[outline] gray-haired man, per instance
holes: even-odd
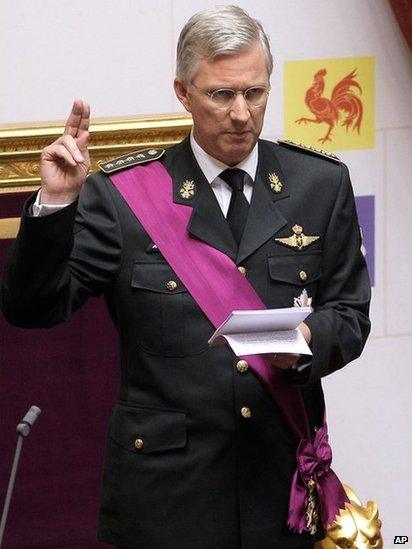
[[[121,383],[110,426],[102,494],[99,539],[123,547],[147,549],[281,549],[310,547],[323,535],[320,524],[315,535],[292,533],[287,525],[290,488],[296,465],[297,440],[282,414],[252,370],[225,346],[209,348],[207,342],[214,328],[112,184],[109,176],[103,172],[86,177],[90,165],[87,147],[90,109],[83,101],[76,100],[62,137],[42,152],[42,192],[28,204],[21,231],[6,271],[2,293],[2,309],[11,322],[24,326],[48,326],[64,320],[91,295],[105,294],[118,329],[122,347]],[[261,25],[236,6],[226,6],[194,15],[184,27],[178,43],[177,75],[174,84],[177,97],[193,117],[193,133],[183,142],[158,156],[173,180],[173,203],[193,207],[188,233],[231,257],[268,307],[290,307],[305,287],[316,309],[299,328],[314,351],[312,361],[302,370],[295,368],[300,357],[288,354],[273,357],[272,367],[281,369],[289,384],[300,384],[312,433],[323,423],[324,407],[320,378],[345,365],[360,354],[368,334],[369,282],[362,254],[352,191],[346,167],[338,161],[293,146],[259,140],[269,91],[272,62],[268,41]],[[228,171],[234,167],[238,178],[236,190]],[[304,235],[316,235],[309,245],[302,244]]]

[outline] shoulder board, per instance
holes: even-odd
[[[339,163],[340,161],[339,157],[334,154],[330,152],[315,148],[309,145],[306,145],[302,143],[296,143],[292,141],[288,140],[277,140],[277,143],[280,145],[292,148],[295,148],[306,151]]]
[[[161,149],[149,148],[151,149],[146,149],[128,153],[124,155],[105,162],[98,163],[100,170],[107,174],[115,172],[121,169],[129,168],[133,166],[151,161],[158,160],[164,153],[166,149]]]

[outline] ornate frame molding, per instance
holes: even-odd
[[[134,150],[150,147],[168,147],[182,140],[188,133],[192,125],[191,116],[184,114],[166,114],[136,117],[108,118],[95,119],[91,125],[90,151],[92,163],[92,170],[98,169],[98,162],[108,160],[113,157],[122,155]],[[40,155],[43,148],[52,142],[63,133],[64,121],[55,121],[21,125],[0,125],[0,194],[31,191],[38,186],[40,179]]]
[[[0,217],[0,239],[11,239],[15,238],[18,232],[20,224],[20,218],[7,218],[1,219]]]

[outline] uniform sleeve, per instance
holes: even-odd
[[[305,321],[312,333],[311,347],[313,354],[311,365],[301,372],[295,371],[288,372],[290,382],[300,385],[309,384],[341,368],[360,355],[370,331],[369,311],[370,295],[370,283],[365,260],[360,250],[361,240],[353,192],[347,167],[342,163],[341,180],[323,244],[323,253],[322,276],[320,280],[315,311]]]
[[[96,296],[106,291],[116,277],[120,269],[121,255],[121,232],[109,185],[103,177],[97,174],[89,177],[80,195],[79,200],[57,212],[44,217],[33,217],[29,215],[34,197],[28,200],[23,213],[20,230],[8,256],[1,285],[0,304],[5,318],[14,325],[22,327],[49,327],[66,320],[90,296]]]

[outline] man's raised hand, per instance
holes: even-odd
[[[76,99],[73,104],[70,114],[66,122],[63,135],[42,151],[40,168],[42,184],[41,203],[60,204],[73,202],[77,197],[85,181],[90,168],[90,159],[88,149],[90,114],[90,106],[82,100]]]

